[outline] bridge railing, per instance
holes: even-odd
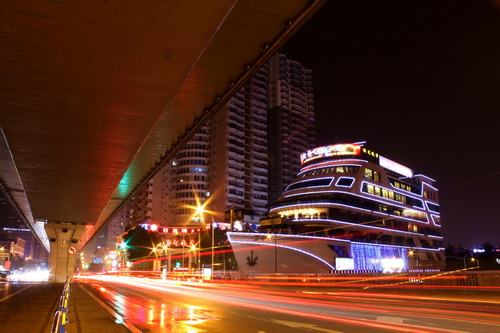
[[[66,323],[68,322],[67,318],[68,310],[68,305],[70,294],[70,283],[68,277],[65,283],[60,297],[59,298],[58,306],[54,314],[54,316],[51,329],[51,333],[66,333]]]

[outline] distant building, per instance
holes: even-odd
[[[410,270],[438,270],[444,268],[444,251],[437,189],[432,179],[421,174],[416,174],[409,168],[382,156],[359,143],[347,143],[314,148],[303,153],[300,157],[302,168],[294,181],[289,185],[276,203],[271,207],[268,219],[263,220],[258,233],[230,233],[230,240],[240,267],[243,271],[265,273],[325,273],[344,270],[368,272],[378,272]],[[261,258],[254,263],[247,263],[249,256]]]
[[[0,190],[0,241],[8,243],[19,244],[18,239],[22,239],[23,243],[22,247],[23,253],[20,252],[20,245],[17,245],[15,253],[24,258],[29,258],[37,263],[48,262],[48,253],[43,246],[39,243],[31,230],[26,226],[16,210]]]
[[[281,54],[276,54],[229,100],[225,107],[218,111],[208,124],[196,133],[192,140],[181,149],[171,163],[162,171],[164,191],[162,195],[164,205],[162,224],[177,226],[198,225],[200,221],[193,208],[207,203],[205,209],[210,210],[215,222],[238,222],[237,226],[242,227],[259,224],[259,219],[266,216],[271,202],[275,200],[300,169],[300,165],[297,161],[301,152],[314,146],[315,138],[315,122],[312,88],[312,72]]]
[[[176,155],[169,165],[162,169],[157,176],[162,180],[163,190],[161,196],[156,196],[155,199],[159,203],[163,203],[161,208],[163,217],[161,220],[161,225],[176,226],[180,227],[200,224],[199,216],[193,216],[194,211],[193,207],[197,207],[205,202],[210,196],[208,172],[209,174],[209,160],[211,152],[210,141],[210,131],[208,126],[203,126],[192,138]]]
[[[267,118],[268,128],[268,178],[269,196],[268,200],[270,204],[274,203],[285,189],[292,181],[301,168],[299,155],[303,152],[315,146],[316,131],[312,71],[304,67],[299,63],[289,59],[284,54],[276,54],[268,61],[268,114]]]

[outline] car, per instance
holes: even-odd
[[[0,271],[0,281],[8,281],[9,279],[10,271]]]

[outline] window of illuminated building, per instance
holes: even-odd
[[[378,187],[374,187],[374,191],[375,195],[379,196],[381,195],[380,190],[382,190]]]
[[[367,188],[367,192],[371,194],[374,194],[374,187],[373,185],[369,185],[368,183]]]
[[[376,181],[380,181],[380,176],[378,172],[367,168],[365,168],[365,172],[364,174],[366,178],[369,178]]]

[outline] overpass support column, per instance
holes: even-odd
[[[86,228],[86,224],[75,223],[53,222],[47,222],[45,227],[50,243],[50,255],[49,259],[50,277],[50,282],[55,283],[65,283],[67,277],[72,278],[75,269],[76,255],[76,247]]]

